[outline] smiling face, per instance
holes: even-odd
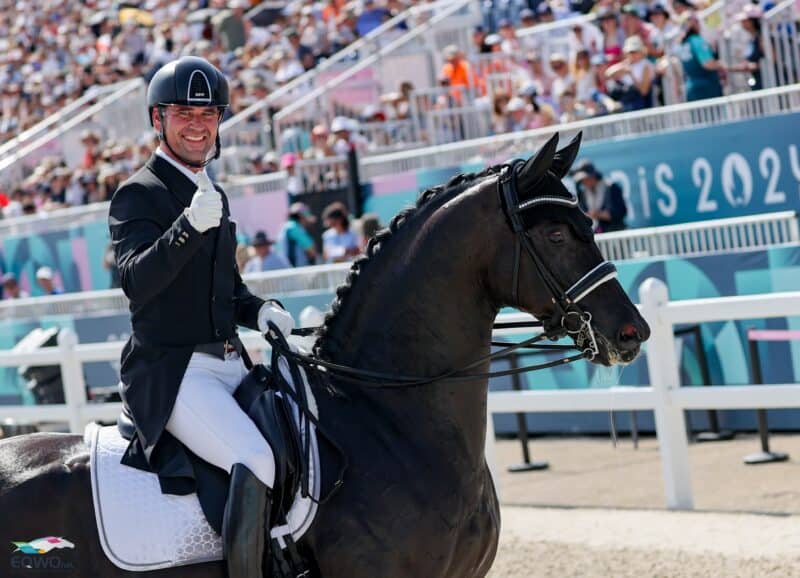
[[[164,137],[168,145],[165,152],[171,156],[177,155],[178,162],[184,159],[193,163],[202,164],[208,157],[215,145],[220,117],[220,111],[218,107],[169,105],[164,107]],[[153,123],[156,131],[160,131],[162,127],[161,118],[156,107],[153,111]]]

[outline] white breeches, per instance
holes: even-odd
[[[202,459],[230,473],[235,462],[245,464],[266,486],[274,487],[275,467],[272,449],[254,423],[238,405],[232,394],[247,372],[241,358],[222,360],[203,353],[193,353],[182,380],[172,412],[165,428],[189,449]]]

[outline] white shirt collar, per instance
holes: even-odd
[[[190,170],[185,166],[181,164],[164,152],[160,145],[156,148],[155,154],[168,162],[188,178],[189,178],[192,183],[197,184],[197,175],[201,172],[206,173],[205,168],[201,169],[201,171],[197,173]]]

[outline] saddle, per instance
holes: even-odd
[[[245,359],[250,371],[235,391],[234,397],[239,405],[248,415],[271,446],[275,461],[275,481],[273,492],[271,519],[275,525],[270,530],[270,542],[267,549],[270,553],[271,562],[270,575],[275,578],[310,576],[309,566],[296,549],[295,542],[311,525],[318,509],[321,483],[317,436],[317,407],[304,372],[273,350],[272,366],[256,365]],[[117,420],[117,428],[120,436],[126,440],[133,438],[135,428],[131,415],[124,408]],[[92,452],[103,453],[103,437],[109,435],[93,432]],[[206,549],[205,554],[219,560],[220,553],[216,540],[212,549]],[[157,566],[162,568],[201,560],[196,558]],[[199,507],[186,516],[196,519]],[[137,473],[155,479],[156,475],[132,470]],[[154,500],[173,498],[159,494]],[[196,524],[208,525],[204,518]],[[155,569],[155,565],[147,568],[140,566],[136,569]],[[101,499],[95,495],[96,503]]]
[[[301,452],[302,443],[299,432],[284,396],[277,391],[274,374],[264,365],[258,364],[253,367],[234,393],[234,397],[239,405],[254,422],[272,449],[275,462],[275,482],[273,490],[272,520],[280,520],[288,511],[300,486],[301,472]],[[123,406],[123,410],[117,418],[117,427],[123,439],[130,441],[135,433],[135,426],[127,407]]]

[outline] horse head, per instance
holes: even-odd
[[[511,164],[499,177],[498,185],[505,223],[499,230],[502,237],[494,246],[496,251],[488,278],[501,302],[531,313],[543,322],[548,335],[557,338],[570,333],[579,348],[586,350],[590,339],[597,345],[589,355],[593,361],[607,365],[631,362],[638,354],[641,343],[649,338],[649,327],[616,279],[616,269],[604,260],[594,240],[591,220],[579,208],[575,197],[561,182],[577,156],[580,145],[580,134],[561,150],[557,151],[557,133],[531,158]]]

